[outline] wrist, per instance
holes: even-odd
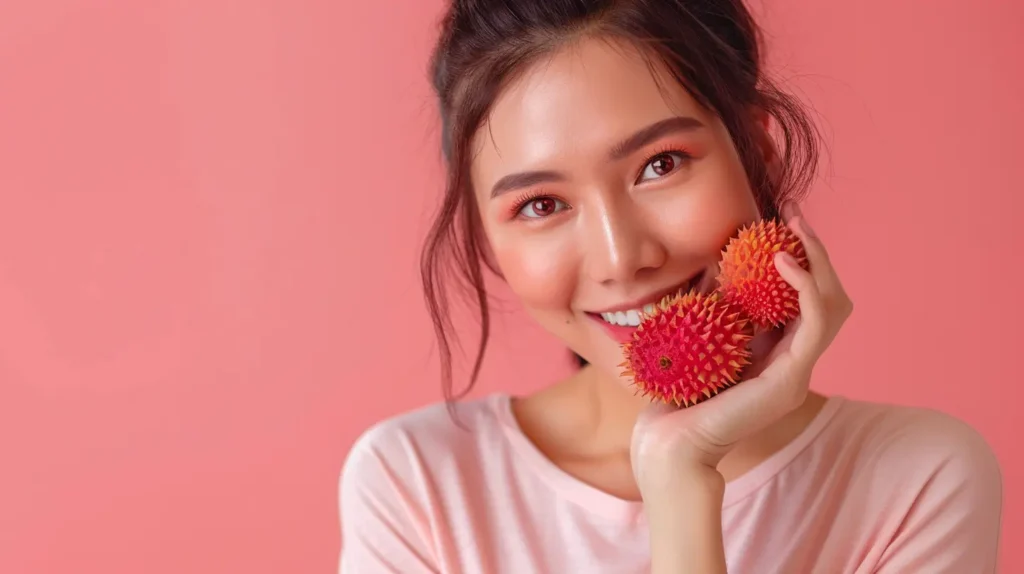
[[[684,572],[724,573],[726,568],[721,518],[725,487],[724,477],[715,469],[701,465],[675,475],[657,490],[644,495],[644,506],[650,533],[652,574],[676,574]]]
[[[690,513],[685,509],[706,508],[710,513],[720,514],[726,483],[724,477],[717,469],[698,465],[666,475],[660,475],[640,487],[645,509],[651,519],[663,516],[678,519]]]
[[[719,496],[724,495],[725,483],[724,477],[717,468],[700,462],[680,458],[676,458],[669,461],[661,468],[648,468],[638,476],[638,486],[645,500],[660,498],[664,495],[676,499],[681,493],[688,492],[705,496]]]

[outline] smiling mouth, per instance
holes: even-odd
[[[596,313],[591,314],[599,317],[605,322],[611,325],[622,327],[635,327],[639,326],[643,319],[645,314],[649,315],[653,313],[657,304],[664,299],[664,297],[656,301],[646,304],[638,308],[612,312]],[[705,274],[703,270],[678,287],[670,296],[681,295],[686,293],[701,283]]]

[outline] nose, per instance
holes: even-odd
[[[590,279],[603,284],[628,283],[649,274],[663,266],[669,254],[654,227],[636,206],[627,200],[611,199],[594,206],[584,225],[585,269]]]

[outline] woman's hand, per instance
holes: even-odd
[[[763,360],[751,365],[745,380],[708,400],[681,410],[657,402],[640,415],[634,428],[631,447],[632,467],[644,499],[658,499],[661,490],[668,498],[678,493],[678,482],[683,475],[706,476],[737,443],[770,425],[803,404],[807,396],[813,368],[851,313],[853,306],[830,262],[826,249],[812,231],[795,204],[788,204],[782,209],[785,222],[803,242],[809,262],[810,272],[803,269],[788,255],[779,253],[774,261],[783,279],[798,291],[800,315],[786,326],[783,336]]]

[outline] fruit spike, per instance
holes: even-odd
[[[774,263],[774,257],[777,252],[784,250],[791,254],[804,269],[808,269],[809,265],[803,245],[797,236],[782,222],[773,219],[750,224],[740,229],[737,235],[731,238],[722,255],[720,274],[717,278],[720,292],[726,299],[741,306],[757,328],[766,329],[782,326],[799,314],[798,292],[781,277]]]
[[[693,290],[686,294],[664,299],[651,314],[643,314],[641,325],[633,332],[632,340],[622,345],[627,360],[620,365],[626,370],[621,374],[633,378],[633,383],[642,395],[681,407],[694,405],[715,395],[721,390],[738,382],[741,370],[749,363],[750,352],[747,346],[753,334],[750,323],[739,307],[725,301],[716,293],[706,295]]]

